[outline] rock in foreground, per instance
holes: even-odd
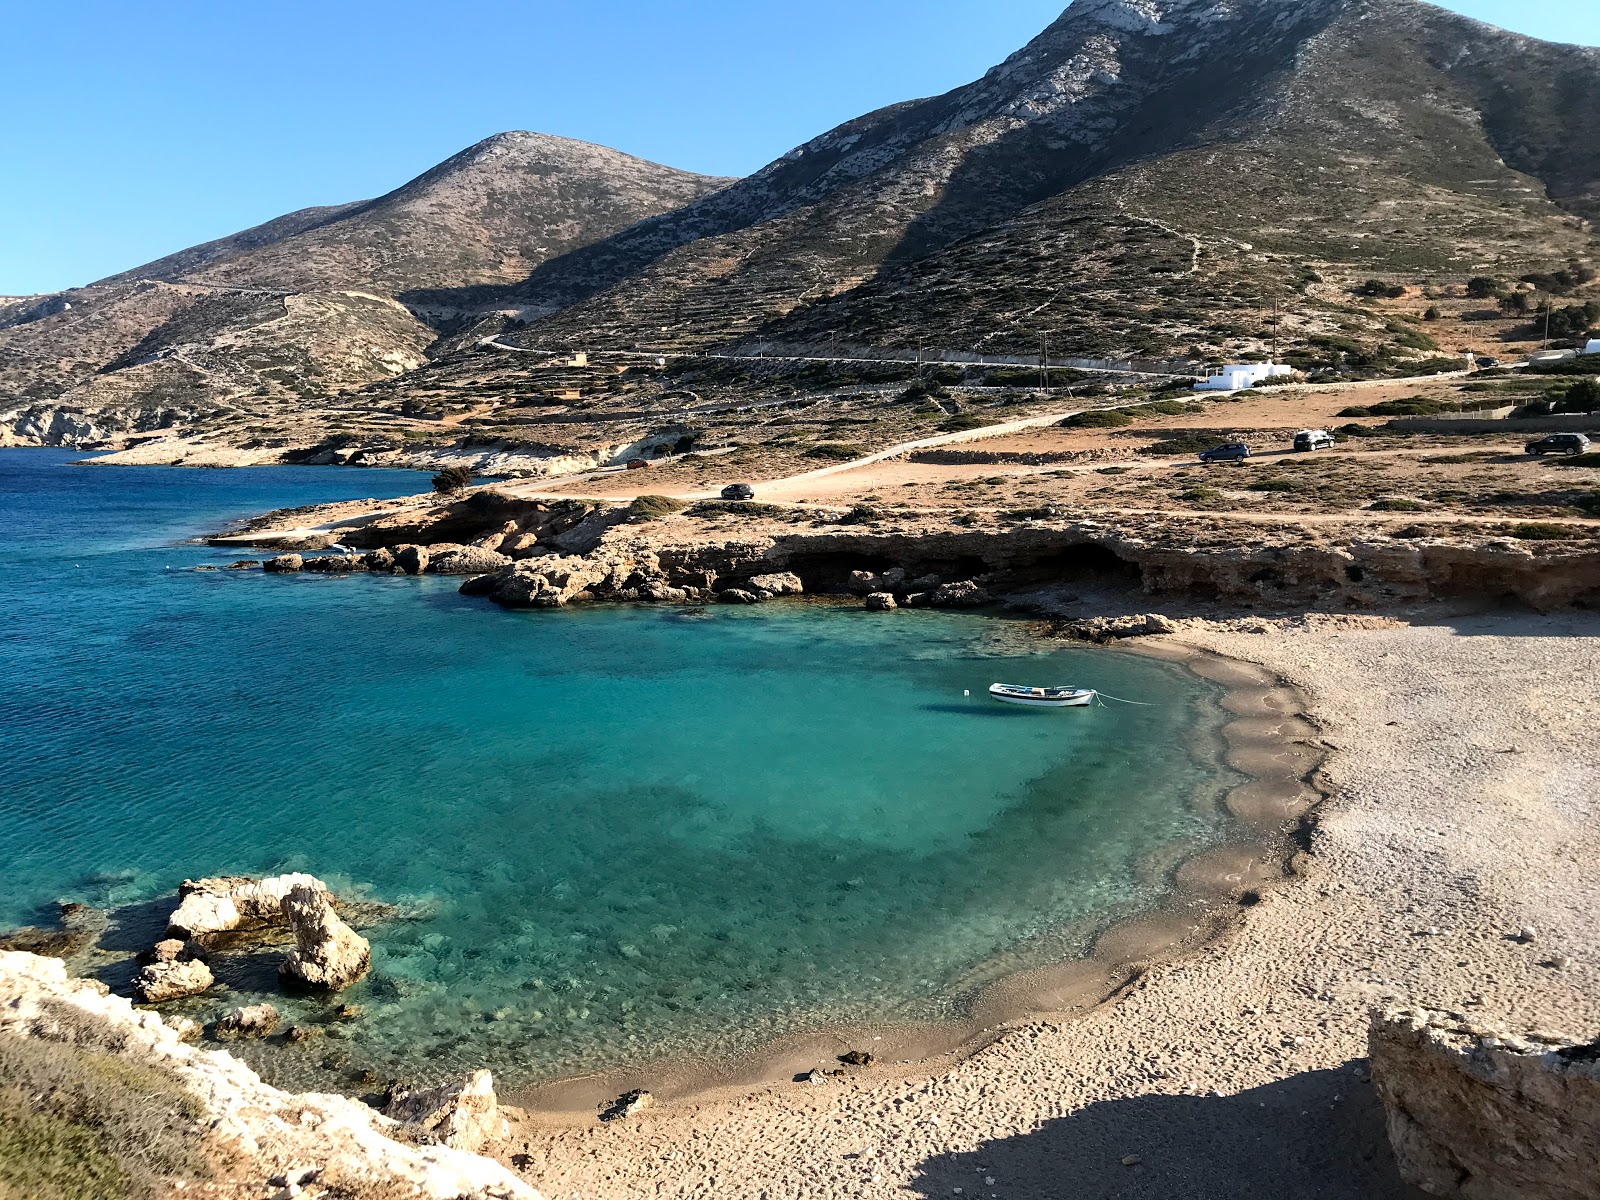
[[[143,967],[133,981],[132,988],[136,1000],[148,1004],[158,1004],[202,994],[213,986],[214,980],[211,970],[205,963],[197,960],[159,960]]]
[[[1473,1200],[1598,1200],[1600,1193],[1600,1045],[1574,1046],[1571,1040],[1540,1035],[1514,1036],[1464,1021],[1451,1014],[1412,1009],[1375,1014],[1369,1040],[1374,1084],[1387,1112],[1390,1136],[1404,1179],[1431,1194]]]
[[[401,1137],[424,1144],[437,1144],[475,1153],[509,1135],[509,1126],[499,1112],[491,1074],[488,1070],[479,1070],[461,1080],[435,1088],[404,1092],[393,1098],[385,1109],[385,1114],[401,1123]]]
[[[297,946],[279,968],[280,977],[284,982],[306,987],[335,991],[349,987],[366,973],[370,964],[370,945],[338,916],[326,891],[317,886],[301,884],[291,889],[281,902],[281,911],[295,933]]]

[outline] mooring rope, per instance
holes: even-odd
[[[1094,692],[1102,707],[1104,706],[1104,700],[1109,699],[1128,705],[1149,707],[1157,705],[1146,702],[1137,702],[1123,699],[1098,691]]]

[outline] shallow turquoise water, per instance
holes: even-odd
[[[1220,718],[1209,686],[1165,664],[1089,649],[1038,649],[1018,623],[950,613],[875,614],[811,603],[687,612],[642,607],[513,614],[458,595],[449,579],[268,577],[185,569],[231,557],[178,539],[265,507],[419,490],[416,474],[303,468],[224,471],[71,467],[54,451],[0,451],[1,760],[6,764],[0,842],[0,919],[20,922],[57,896],[120,905],[164,894],[186,875],[303,869],[404,908],[409,918],[372,930],[376,968],[351,994],[372,1016],[345,1031],[338,1067],[415,1075],[483,1065],[521,1083],[671,1053],[738,1053],[775,1034],[842,1019],[937,1019],[959,1015],[964,997],[999,972],[1075,954],[1093,928],[1160,895],[1169,847],[1212,843],[1230,832],[1214,803],[1224,781],[1210,753]],[[999,708],[981,696],[995,678],[1087,685],[1154,705],[1066,711]],[[219,1008],[265,985],[261,972],[239,968]],[[287,1001],[291,1020],[313,1015],[304,1001]]]

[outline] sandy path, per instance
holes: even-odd
[[[1188,641],[1266,665],[1308,690],[1334,753],[1325,772],[1336,796],[1322,812],[1309,874],[1267,894],[1230,946],[1152,970],[1126,998],[1074,1023],[1041,1020],[962,1064],[929,1074],[782,1087],[693,1109],[650,1113],[628,1122],[574,1129],[519,1128],[528,1175],[553,1200],[654,1196],[778,1198],[956,1196],[1001,1200],[1118,1197],[1305,1197],[1378,1200],[1414,1195],[1399,1183],[1362,1065],[1367,1009],[1391,996],[1593,1035],[1600,1033],[1600,874],[1595,867],[1600,778],[1594,679],[1600,671],[1600,618],[1504,616],[1422,627],[1349,628],[1331,620],[1294,633],[1193,632]],[[1531,923],[1540,933],[1528,946],[1506,936]],[[1543,965],[1556,952],[1573,957],[1566,971]]]

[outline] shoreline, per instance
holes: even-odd
[[[622,1094],[645,1089],[663,1112],[737,1098],[777,1087],[808,1087],[806,1073],[840,1069],[840,1056],[856,1049],[871,1052],[876,1062],[852,1078],[910,1077],[967,1060],[1016,1030],[1042,1018],[1077,1019],[1115,1001],[1155,963],[1174,961],[1228,942],[1249,907],[1268,889],[1293,877],[1299,827],[1327,797],[1308,782],[1320,769],[1327,755],[1294,751],[1315,733],[1304,694],[1257,666],[1197,648],[1147,644],[1101,648],[1171,662],[1225,689],[1216,704],[1233,718],[1218,725],[1218,761],[1245,779],[1217,801],[1233,822],[1228,840],[1175,859],[1165,871],[1169,884],[1152,907],[1115,918],[1094,934],[1088,953],[1053,965],[1003,974],[973,994],[967,1021],[936,1024],[854,1023],[826,1025],[781,1036],[726,1065],[667,1057],[639,1066],[598,1071],[503,1092],[502,1100],[522,1110],[530,1124],[548,1128],[587,1126]]]
[[[527,1117],[512,1134],[523,1176],[554,1194],[695,1196],[696,1180],[717,1179],[721,1194],[772,1200],[952,1194],[1047,1200],[1071,1177],[1083,1195],[1192,1196],[1197,1177],[1226,1182],[1228,1195],[1315,1195],[1326,1200],[1406,1200],[1365,1070],[1367,1011],[1387,1003],[1421,1002],[1522,1028],[1550,1027],[1590,1036],[1600,1027],[1600,966],[1593,951],[1600,929],[1600,753],[1589,742],[1594,705],[1585,683],[1600,666],[1600,617],[1491,613],[1408,624],[1370,616],[1279,622],[1188,622],[1177,637],[1186,646],[1252,663],[1305,690],[1321,741],[1335,751],[1318,772],[1331,794],[1307,826],[1304,868],[1246,910],[1229,937],[1150,968],[1108,1003],[1072,1020],[1032,1017],[967,1057],[818,1087],[782,1086],[650,1111],[619,1125],[575,1127]],[[1510,703],[1479,704],[1483,679],[1492,678]],[[1526,925],[1538,929],[1531,944],[1515,935]]]

